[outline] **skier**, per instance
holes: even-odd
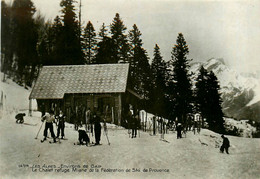
[[[230,147],[230,143],[228,139],[228,138],[223,135],[221,136],[223,139],[223,143],[220,149],[220,152],[223,153],[224,151],[225,148],[226,153],[229,154],[228,149]]]
[[[132,138],[136,138],[137,132],[138,117],[138,115],[134,116],[132,118]]]
[[[153,116],[152,120],[153,118],[153,135],[156,135],[156,116]]]
[[[197,125],[197,133],[200,134],[201,126],[201,122],[199,118]]]
[[[65,118],[66,118],[62,111],[63,110],[60,110],[60,114],[56,117],[58,125],[57,133],[57,137],[55,138],[59,138],[59,135],[61,131],[61,139],[65,138],[64,137],[64,133],[65,123]]]
[[[96,142],[95,145],[99,145],[100,144],[99,141],[100,143],[101,130],[100,117],[95,114],[97,113],[94,113],[93,116],[94,124],[95,138]]]
[[[85,130],[78,130],[79,138],[78,138],[80,146],[81,145],[83,145],[83,141],[85,141],[86,145],[87,146],[90,141],[90,140]]]
[[[194,120],[193,125],[193,130],[195,136],[197,126],[197,122],[198,121]]]
[[[15,116],[16,122],[17,123],[23,123],[24,121],[23,117],[27,115],[24,113],[19,113]]]
[[[131,128],[132,114],[130,109],[129,108],[126,114],[126,120],[127,126],[129,137],[130,138],[131,131],[130,130]]]
[[[42,142],[46,140],[47,136],[47,130],[49,129],[51,133],[52,139],[53,137],[53,142],[56,143],[56,140],[55,135],[53,131],[53,121],[55,124],[55,120],[54,113],[51,109],[51,111],[43,116],[42,121],[42,123],[45,119],[46,121],[44,132],[44,140],[43,138]]]
[[[182,133],[181,135],[182,130],[182,126],[181,123],[178,123],[177,128],[176,126],[177,134],[177,139],[182,138]]]

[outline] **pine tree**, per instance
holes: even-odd
[[[225,131],[224,129],[224,125],[223,114],[221,106],[222,101],[221,100],[221,94],[219,93],[220,87],[218,83],[217,77],[215,75],[211,70],[210,74],[205,68],[204,70],[203,65],[200,69],[200,72],[197,78],[195,94],[196,107],[196,111],[200,113],[203,119],[206,118],[207,121],[209,125],[209,128],[214,131],[223,133]]]
[[[134,24],[133,27],[133,29],[129,31],[129,39],[131,47],[132,52],[134,52],[135,47],[141,47],[143,45],[141,37],[142,34],[138,28],[136,24]]]
[[[129,45],[128,47],[127,37],[124,32],[125,32],[127,28],[126,28],[121,19],[119,14],[117,12],[116,14],[111,25],[110,26],[110,31],[112,35],[112,40],[114,41],[115,47],[117,53],[115,55],[117,61],[121,60],[126,61],[128,61]]]
[[[154,55],[151,66],[152,76],[153,82],[152,80],[152,85],[153,87],[152,92],[150,98],[152,106],[152,111],[154,111],[157,115],[165,117],[167,112],[166,111],[166,95],[165,97],[167,74],[167,68],[166,63],[163,59],[161,55],[159,46],[156,43],[154,50]]]
[[[217,132],[223,133],[224,131],[225,133],[224,125],[223,114],[221,104],[222,103],[221,96],[220,91],[219,93],[220,88],[218,80],[215,74],[211,71],[209,75],[208,74],[207,87],[208,91],[207,96],[207,114],[206,112],[207,117],[206,118],[209,125],[209,128]]]
[[[116,50],[114,42],[110,37],[104,37],[104,39],[97,44],[97,52],[94,59],[94,63],[99,64],[113,63],[117,63]]]
[[[105,37],[108,37],[107,31],[108,31],[106,28],[105,24],[103,23],[98,34],[99,35],[99,39],[100,41],[104,41]]]
[[[2,52],[1,61],[1,70],[4,74],[3,82],[4,80],[5,82],[5,75],[11,75],[12,70],[13,56],[13,50],[12,35],[11,16],[11,6],[9,6],[4,2],[6,1],[1,1],[1,54]]]
[[[51,22],[45,22],[45,18],[42,15],[38,14],[35,20],[35,24],[36,24],[38,31],[38,36],[37,49],[36,47],[38,59],[37,64],[37,77],[38,75],[39,69],[43,66],[41,65],[45,65],[46,61],[48,61],[50,58],[50,52],[51,48],[48,40],[48,34],[50,30],[51,26]]]
[[[84,62],[84,56],[83,52],[81,48],[81,35],[79,29],[80,29],[78,21],[76,20],[76,16],[74,2],[73,0],[62,0],[60,4],[62,8],[61,13],[62,11],[62,23],[63,21],[62,35],[61,39],[62,41],[63,53],[59,55],[61,55],[61,59],[63,59],[63,64],[83,64]]]
[[[86,63],[89,64],[93,63],[94,58],[96,51],[96,47],[97,43],[95,30],[91,22],[89,21],[86,26],[84,30],[84,46],[86,59]]]
[[[176,45],[173,47],[172,54],[171,64],[173,68],[172,75],[172,79],[174,83],[174,88],[172,96],[174,96],[175,109],[173,109],[179,121],[186,123],[187,114],[191,113],[192,111],[192,93],[190,76],[188,73],[189,63],[189,59],[188,61],[187,56],[189,52],[188,46],[186,42],[182,33],[179,33],[176,41]]]
[[[133,25],[133,29],[129,31],[129,36],[128,34],[129,39],[130,55],[128,62],[130,63],[130,68],[129,72],[130,76],[129,75],[130,80],[129,81],[129,87],[134,90],[140,94],[140,92],[138,92],[141,84],[141,81],[142,77],[140,73],[141,71],[140,63],[141,59],[140,58],[144,57],[145,52],[146,53],[142,48],[142,41],[140,37],[141,37],[141,33],[135,24]]]
[[[40,25],[42,30],[40,30],[38,43],[37,50],[39,58],[39,61],[40,65],[60,65],[64,64],[64,59],[62,58],[63,54],[63,41],[62,36],[63,38],[62,32],[63,26],[61,20],[59,16],[56,16],[53,23],[49,21],[46,23]]]
[[[13,43],[15,44],[14,49],[15,59],[18,69],[17,77],[20,83],[24,83],[29,86],[31,86],[32,82],[35,78],[35,69],[37,62],[37,55],[36,48],[38,37],[36,26],[34,21],[33,16],[36,10],[31,0],[14,0],[12,7],[13,16],[12,21],[14,26],[13,33]]]
[[[196,85],[195,94],[195,110],[196,112],[201,114],[202,119],[206,118],[207,117],[207,113],[208,103],[207,104],[208,99],[206,98],[210,97],[208,95],[207,83],[208,77],[208,73],[206,69],[205,70],[203,66],[201,66],[199,74],[196,80],[196,82],[195,87]],[[202,125],[204,125],[203,123]]]
[[[141,46],[143,45],[141,37],[142,33],[141,33],[136,24],[134,24],[132,30],[130,30],[128,35],[129,39],[129,45],[130,49],[129,54],[129,58],[128,62],[130,63],[129,76],[129,82],[128,87],[135,91],[136,92],[141,96],[142,96],[145,101],[145,104],[147,104],[147,99],[148,101],[151,91],[151,87],[150,83],[151,77],[151,68],[149,63],[149,59],[146,50]],[[147,106],[144,106],[146,109],[147,111]]]

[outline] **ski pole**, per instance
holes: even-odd
[[[57,133],[56,134],[55,138],[57,138],[58,128],[56,122],[55,124]],[[60,143],[60,138],[58,138],[58,142],[60,145],[61,141]]]
[[[109,146],[110,144],[109,139],[107,134],[107,130],[106,129],[105,133],[108,143]]]
[[[35,138],[36,140],[41,129],[44,122],[43,120],[42,123],[38,132]]]
[[[104,133],[106,136],[108,143],[109,146],[110,144],[107,133],[108,132],[107,129],[106,121],[104,121],[104,126],[103,124],[104,129]]]
[[[106,136],[108,143],[108,145],[110,145],[109,138],[108,140],[107,130],[106,119],[108,110],[108,106],[106,106],[106,110],[104,122],[104,132]]]

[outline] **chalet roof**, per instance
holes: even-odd
[[[95,65],[77,65],[55,66],[44,66],[42,69],[29,97],[29,99],[62,99],[65,93],[121,93],[126,91],[127,80],[129,67],[129,64],[99,64]]]

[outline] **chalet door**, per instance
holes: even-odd
[[[114,109],[115,104],[114,99],[113,97],[103,97],[98,99],[98,112],[102,118],[106,118],[107,123],[108,122],[111,122],[112,116],[112,110],[113,112],[112,108]]]
[[[83,96],[78,96],[74,97],[74,108],[76,116],[77,121],[80,121],[78,122],[84,124],[85,122],[85,113],[87,109],[87,100],[86,96],[85,96],[81,95]]]

